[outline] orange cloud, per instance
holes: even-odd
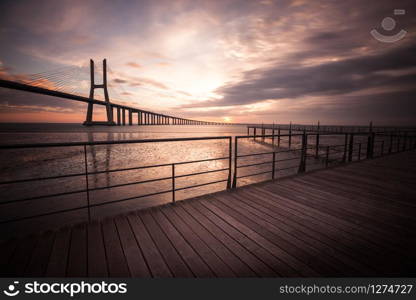
[[[142,68],[142,65],[139,64],[134,62],[130,62],[126,63],[126,65],[134,68]]]

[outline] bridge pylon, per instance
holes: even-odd
[[[113,119],[113,109],[110,103],[107,86],[107,68],[106,59],[103,60],[103,84],[95,84],[94,75],[94,61],[90,58],[90,92],[89,99],[92,100],[88,104],[86,119],[83,124],[87,126],[96,125],[116,125]],[[94,99],[94,88],[104,88],[104,94],[106,105],[107,121],[93,121],[93,107],[94,103],[92,102]]]

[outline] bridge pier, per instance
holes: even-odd
[[[130,108],[128,111],[129,115],[129,124],[130,126],[133,125],[133,112]]]
[[[117,125],[121,125],[121,118],[120,107],[117,107]]]
[[[90,58],[90,92],[89,99],[90,101],[87,108],[86,119],[83,125],[89,126],[94,125],[115,125],[113,117],[113,108],[110,103],[107,86],[107,74],[106,59],[103,60],[103,84],[95,84],[94,75],[94,61]],[[104,88],[104,94],[105,102],[102,103],[106,108],[107,122],[97,122],[93,121],[94,90],[97,88]]]
[[[122,108],[122,125],[126,125],[125,114],[125,110],[126,109]]]

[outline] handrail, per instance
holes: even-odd
[[[297,168],[299,173],[306,172],[307,158],[323,159],[323,163],[324,167],[328,167],[330,163],[337,162],[345,163],[355,160],[360,161],[361,159],[363,144],[367,147],[365,154],[367,159],[375,157],[375,151],[378,151],[378,157],[395,152],[404,151],[410,149],[416,149],[416,136],[410,135],[406,133],[401,135],[393,133],[389,134],[370,133],[365,133],[361,132],[357,133],[322,133],[318,132],[314,133],[290,134],[278,134],[266,135],[263,129],[262,134],[257,135],[255,131],[254,135],[236,136],[234,150],[234,170],[232,187],[236,188],[238,184],[238,179],[272,173],[272,179],[275,179],[275,171]],[[275,147],[275,140],[277,139],[280,148],[280,137],[288,137],[288,150],[276,150],[258,153],[242,154],[238,154],[238,140],[243,139],[272,138],[272,142],[271,146]],[[238,169],[271,164],[272,170],[246,174],[242,175],[238,175]],[[261,155],[272,155],[272,160],[268,160],[256,163],[251,163],[239,165],[237,159],[260,156]],[[332,145],[321,145],[319,137],[322,136],[337,136],[344,137],[344,143]],[[299,164],[292,166],[281,168],[276,168],[276,163],[291,160],[299,160]],[[276,154],[292,152],[293,153],[300,152],[302,155],[291,158],[281,159],[276,159]],[[294,136],[302,136],[300,148],[291,149],[291,138]],[[387,152],[385,152],[385,146],[386,140],[375,140],[380,136],[390,139],[390,144]],[[366,142],[354,142],[354,136],[368,137]],[[315,144],[308,144],[308,138],[312,136],[316,137]],[[310,149],[315,150],[314,154],[307,153]],[[335,159],[330,156],[335,154],[338,155]],[[324,149],[325,155],[319,154]],[[408,143],[413,140],[413,145]],[[340,147],[344,148],[339,150]],[[339,154],[342,154],[340,158]]]
[[[88,220],[91,221],[91,208],[108,204],[115,203],[167,193],[172,193],[172,202],[175,202],[175,192],[187,189],[195,188],[217,183],[227,182],[227,188],[231,188],[231,176],[232,136],[211,136],[209,137],[171,138],[157,139],[128,140],[116,141],[79,142],[63,143],[22,144],[12,145],[1,145],[0,150],[15,149],[43,148],[60,147],[77,147],[82,146],[83,162],[84,168],[83,172],[36,178],[28,178],[16,180],[1,181],[0,185],[49,180],[80,176],[85,176],[85,188],[76,190],[58,193],[37,196],[19,199],[9,200],[0,202],[0,206],[14,203],[38,200],[55,197],[82,193],[86,193],[86,205],[28,216],[18,218],[2,220],[0,224],[14,222],[77,210],[87,209],[88,215]],[[89,172],[88,165],[87,146],[123,144],[136,144],[158,142],[174,142],[197,141],[203,140],[228,140],[229,148],[228,156],[224,156],[197,160],[173,162],[161,164],[131,167]],[[153,168],[159,168],[162,167],[172,167],[172,175],[167,177],[156,178],[139,181],[128,182],[105,186],[97,187],[90,187],[89,180],[89,176],[99,174]],[[160,181],[172,180],[172,188],[168,190],[131,197],[98,203],[90,203],[90,192],[94,191],[121,187]],[[182,174],[175,175],[175,166],[179,165],[199,163],[220,160],[229,160],[228,167],[192,173]],[[217,180],[199,184],[180,187],[175,187],[175,179],[224,171],[228,171],[228,175],[226,179]]]
[[[2,220],[1,224],[82,209],[87,209],[89,222],[91,219],[91,208],[99,206],[168,193],[172,193],[172,202],[176,201],[174,192],[218,183],[227,182],[226,189],[237,188],[238,179],[272,173],[271,177],[275,180],[275,172],[284,170],[297,168],[298,173],[305,172],[309,158],[315,158],[324,168],[335,162],[347,163],[354,160],[361,161],[363,154],[367,159],[416,148],[416,136],[406,134],[402,135],[388,134],[337,133],[325,134],[304,132],[303,134],[265,135],[258,135],[236,136],[234,142],[234,156],[232,150],[232,136],[222,136],[152,139],[90,142],[54,143],[32,144],[0,145],[0,150],[58,147],[82,147],[83,160],[81,162],[84,168],[83,172],[44,177],[2,181],[0,185],[49,180],[64,178],[84,176],[85,188],[71,191],[4,201],[0,202],[0,206],[14,203],[37,200],[82,193],[86,194],[86,205],[12,219]],[[160,164],[119,168],[108,170],[88,171],[88,162],[87,147],[102,145],[139,144],[157,142],[175,142],[198,141],[204,140],[227,140],[229,149],[227,156],[187,161],[172,162]],[[91,175],[162,167],[170,167],[172,172],[170,176],[155,178],[139,181],[127,182],[104,186],[91,187],[89,181]],[[90,203],[90,192],[101,190],[162,181],[171,179],[172,187],[166,190],[98,203]],[[242,139],[252,139],[267,137],[272,138],[272,146],[280,142],[280,137],[288,137],[288,149],[281,149],[260,153],[238,154],[238,142]],[[179,165],[199,163],[220,160],[228,160],[228,167],[224,167],[192,173],[180,174],[175,174],[175,167]],[[228,178],[180,187],[176,186],[175,179],[228,171]],[[344,144],[326,145],[321,144],[319,139],[320,135],[329,136],[339,136],[344,138]],[[254,167],[261,165],[271,165],[271,170],[261,171],[257,169],[255,173],[239,175],[238,170],[242,168]],[[270,155],[273,159],[264,161],[248,163],[239,165],[237,160],[249,157],[257,157],[261,155]],[[291,140],[294,136],[301,137],[300,148],[291,148]],[[295,161],[300,160],[297,164],[276,168],[280,163],[286,161]],[[275,156],[282,153],[295,153],[294,157],[279,159]],[[358,142],[353,139],[357,136],[367,137],[365,141]],[[309,137],[315,137],[315,144],[308,144]],[[376,139],[383,136],[382,140]]]

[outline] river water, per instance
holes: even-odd
[[[172,201],[172,192],[146,197],[138,197],[148,194],[171,190],[173,181],[169,179],[138,184],[128,184],[136,182],[170,177],[172,173],[172,166],[166,166],[115,172],[105,172],[88,176],[88,187],[91,189],[100,188],[88,194],[84,192],[9,203],[6,202],[54,194],[61,194],[86,189],[87,180],[85,176],[78,176],[0,185],[1,202],[0,221],[22,218],[85,206],[88,202],[93,205],[129,198],[130,200],[96,206],[89,211],[94,220]],[[87,127],[77,124],[0,124],[0,144],[17,144],[147,139],[247,135],[247,126],[121,126],[109,127],[101,126]],[[155,142],[143,144],[124,144],[87,146],[87,166],[89,172],[95,172],[217,158],[228,157],[229,149],[229,139],[171,142]],[[36,148],[7,150],[1,149],[0,182],[82,173],[85,171],[84,148],[80,146],[70,147]],[[276,178],[296,174],[299,164],[299,152],[284,152],[288,147],[288,137],[282,137],[278,148],[276,138],[272,146],[272,139],[238,139],[238,155],[269,152],[273,149],[283,152],[276,155],[277,169],[284,169],[276,172]],[[88,216],[88,209],[71,211],[2,224],[0,228],[3,237],[21,234],[86,221]],[[175,165],[175,176],[228,168],[229,159]],[[228,170],[178,178],[175,181],[175,189],[215,181],[228,179],[229,174]],[[199,187],[177,191],[175,197],[177,201],[188,198],[224,190],[228,182],[222,182]],[[237,169],[239,176],[268,171],[272,168],[270,163]],[[271,161],[272,155],[261,155],[239,158],[238,165],[243,165]],[[238,180],[238,186],[249,184],[270,179],[271,173],[261,175],[245,177]],[[342,136],[336,137],[321,137],[321,144],[343,144]],[[300,148],[300,136],[292,137],[291,149]],[[312,159],[308,164],[308,169],[322,166],[322,161]],[[307,142],[313,145],[313,140]]]

